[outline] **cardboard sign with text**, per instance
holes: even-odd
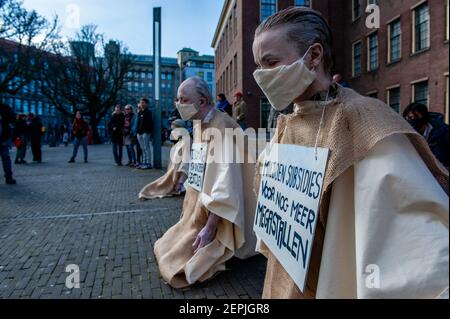
[[[304,291],[309,265],[318,216],[320,201],[329,152],[329,149],[317,149],[317,159],[314,148],[282,144],[274,144],[266,148],[255,216],[254,230],[257,235],[266,245],[288,273],[302,292]]]
[[[207,150],[207,143],[193,143],[192,146],[191,157],[191,161],[189,167],[189,173],[187,181],[186,180],[187,186],[191,187],[200,192],[202,191],[203,185],[204,176],[206,164]]]

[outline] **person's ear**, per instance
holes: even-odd
[[[324,51],[322,44],[316,43],[311,47],[310,52],[310,65],[311,69],[318,69],[323,59]]]

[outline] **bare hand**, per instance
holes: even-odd
[[[205,226],[199,233],[196,238],[192,247],[193,247],[194,253],[195,254],[202,248],[206,246],[213,241],[216,231],[211,229],[211,227]]]

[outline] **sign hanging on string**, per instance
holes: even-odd
[[[188,178],[186,182],[188,186],[200,192],[202,191],[203,185],[204,176],[206,165],[207,151],[208,143],[192,143],[191,159],[189,169],[189,173]]]
[[[317,148],[317,154],[314,148],[283,144],[273,144],[268,146],[264,152],[264,160],[262,168],[260,185],[254,223],[254,230],[256,234],[267,246],[291,277],[301,291],[304,291],[319,212],[319,208],[325,174],[329,153],[328,149]]]

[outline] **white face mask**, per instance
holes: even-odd
[[[192,119],[199,111],[200,109],[200,107],[198,103],[192,104],[186,104],[176,103],[176,107],[181,117],[184,121],[188,121]]]
[[[290,65],[284,65],[271,69],[259,69],[254,72],[253,76],[273,107],[278,111],[282,111],[288,107],[295,99],[303,94],[315,80],[317,76],[315,72],[308,69],[304,63],[304,59],[309,52],[311,46],[302,58]]]

